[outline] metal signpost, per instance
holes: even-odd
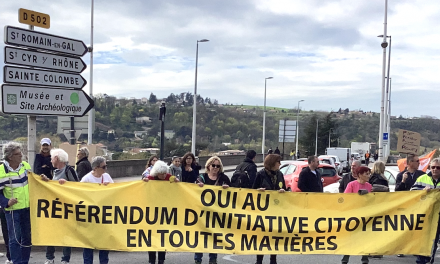
[[[5,46],[4,51],[4,63],[18,65],[26,67],[4,66],[4,82],[9,84],[2,85],[0,99],[2,112],[6,114],[13,114],[28,115],[28,160],[32,167],[35,155],[36,127],[36,115],[45,115],[68,116],[73,120],[74,116],[78,117],[83,116],[95,106],[93,100],[81,90],[88,82],[79,74],[87,68],[86,64],[79,58],[87,53],[88,49],[82,41],[74,39],[33,31],[34,26],[50,28],[50,16],[45,14],[25,9],[19,9],[19,22],[30,25],[29,30],[5,25],[4,43],[21,48]],[[72,126],[70,130],[71,144],[75,142],[75,131]]]
[[[296,138],[296,120],[280,120],[279,123],[279,142],[283,142],[283,146],[282,153],[284,157],[284,143],[287,142],[295,142]]]

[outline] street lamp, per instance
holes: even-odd
[[[384,107],[384,131],[389,133],[390,132],[386,129],[389,127],[388,121],[390,120],[388,107],[389,107],[388,99],[390,95],[389,96],[390,90],[390,64],[391,50],[391,46],[392,40],[391,35],[386,37],[390,39],[389,45],[388,62],[387,72],[387,76],[385,77],[387,80],[386,86],[385,101],[386,101]],[[388,156],[389,154],[389,149],[390,145],[388,140],[385,151],[384,156]],[[384,35],[380,35],[377,37],[382,37],[382,39]]]
[[[265,128],[266,110],[266,88],[267,80],[269,79],[273,79],[273,77],[267,77],[266,79],[265,77],[265,82],[264,97],[264,101],[263,118],[263,127],[262,144],[262,153],[263,161],[264,163],[265,145]]]
[[[384,99],[385,101],[385,82],[386,60],[386,49],[388,45],[386,37],[387,35],[387,16],[388,0],[385,0],[384,24],[384,28],[383,39],[381,46],[383,50],[382,74],[382,79],[381,100],[381,110],[380,114],[379,135],[378,157],[378,161],[383,161],[383,142],[384,120],[384,112],[385,104]]]
[[[295,153],[297,158],[298,156],[298,144],[299,132],[298,128],[299,128],[298,122],[299,124],[299,106],[300,102],[302,102],[305,100],[300,100],[299,102],[298,100],[297,113],[296,130],[296,142]]]
[[[198,59],[198,46],[199,42],[207,42],[210,40],[206,39],[200,39],[202,40],[197,40],[196,53],[195,75],[195,85],[194,90],[193,109],[193,117],[192,134],[192,138],[191,151],[195,156],[196,154],[195,146],[196,140],[196,114],[197,94],[197,79]]]

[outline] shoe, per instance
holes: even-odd
[[[203,262],[199,261],[195,261],[195,264],[201,264]]]
[[[217,264],[217,261],[215,260],[213,261],[209,261],[209,264]]]
[[[404,257],[404,254],[398,254],[397,257]]]
[[[158,264],[164,264],[164,260],[160,260],[159,259]]]
[[[69,262],[65,261],[61,261],[61,264],[69,264]]]
[[[6,264],[12,264],[14,263],[10,260],[6,260],[5,263]]]
[[[54,264],[54,260],[48,260],[48,259],[43,263],[46,264]]]

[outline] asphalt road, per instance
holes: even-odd
[[[298,263],[305,264],[328,263],[333,263],[338,264],[343,256],[337,255],[279,255],[277,259],[277,264],[285,264]],[[111,263],[123,263],[144,264],[148,263],[148,252],[110,252],[109,257]],[[223,255],[219,254],[217,263],[232,264],[254,264],[256,257],[253,255]],[[185,264],[194,263],[193,257],[193,253],[167,253],[165,263],[174,264]],[[379,259],[370,258],[370,264],[407,263],[415,263],[415,256],[406,256],[402,258],[395,256],[384,256],[383,258]],[[33,249],[31,256],[30,264],[42,264],[45,260],[45,253],[44,248],[38,247]],[[83,264],[82,251],[79,249],[73,249],[70,264]],[[61,248],[57,248],[55,255],[56,256],[55,263],[60,263],[62,252]],[[360,256],[352,256],[350,259],[352,263],[360,263]],[[98,252],[95,252],[94,263],[99,263],[98,258]],[[208,262],[208,254],[204,254],[203,264]],[[266,256],[263,263],[269,263],[269,256]],[[4,262],[5,257],[1,257],[0,262]]]

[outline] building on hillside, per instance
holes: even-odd
[[[141,103],[144,104],[148,104],[148,98],[144,97],[141,98]]]
[[[134,131],[134,135],[136,139],[137,138],[141,139],[148,135],[148,131],[150,130],[145,130],[143,131]]]
[[[175,132],[172,130],[165,130],[164,133],[165,138],[167,139],[171,139],[175,136]],[[161,134],[160,133],[159,131],[158,134],[159,138]]]
[[[143,122],[150,123],[153,121],[149,118],[151,117],[144,116],[142,117],[136,117],[136,123],[142,124]]]

